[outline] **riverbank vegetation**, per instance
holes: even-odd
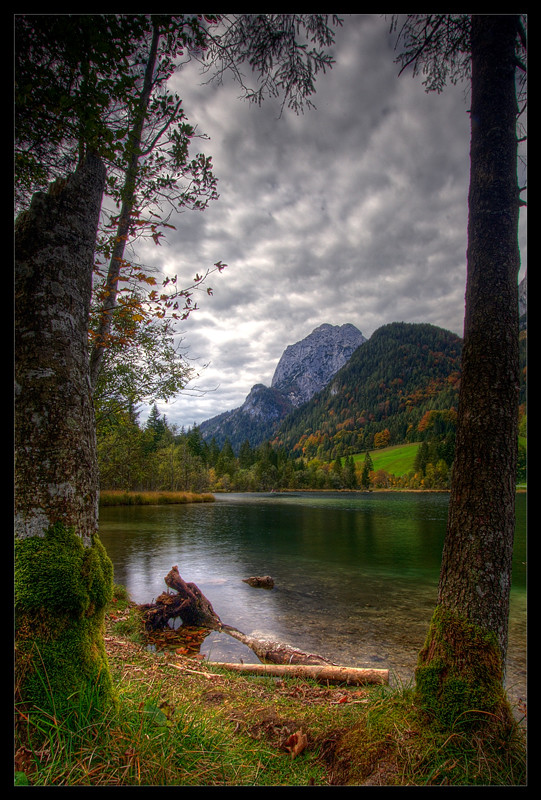
[[[511,730],[490,719],[473,736],[461,719],[450,730],[439,727],[417,707],[413,687],[404,685],[353,687],[319,685],[310,680],[268,678],[235,674],[202,660],[199,654],[172,642],[166,650],[149,650],[140,625],[138,613],[123,587],[117,586],[106,616],[105,644],[117,701],[99,721],[92,714],[92,697],[83,699],[66,718],[37,713],[28,718],[16,743],[16,781],[19,785],[48,786],[158,786],[189,785],[222,786],[382,785],[401,786],[480,785],[517,786],[526,784],[524,720],[526,709],[516,709],[519,718]]]
[[[213,502],[215,498],[211,493],[177,492],[133,492],[127,491],[116,490],[112,491],[102,491],[100,494],[100,506],[137,505],[156,505]]]
[[[430,411],[417,426],[416,441],[389,447],[385,428],[375,440],[373,449],[358,454],[348,447],[334,448],[330,459],[313,449],[310,441],[306,442],[305,452],[290,452],[269,442],[253,448],[247,440],[236,453],[227,439],[220,448],[215,440],[205,441],[196,425],[187,430],[176,430],[154,406],[146,423],[141,426],[135,414],[121,413],[98,426],[98,452],[102,498],[104,491],[146,493],[201,493],[236,491],[397,489],[424,490],[445,490],[449,488],[454,455],[454,428],[456,416],[453,411]],[[526,481],[526,414],[522,412],[517,483]]]

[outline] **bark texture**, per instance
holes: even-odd
[[[472,15],[471,175],[470,179],[465,326],[455,456],[447,528],[439,590],[439,602],[446,607],[465,613],[470,621],[495,633],[505,660],[515,518],[519,375],[518,296],[518,275],[520,264],[518,241],[519,196],[517,174],[515,67],[515,46],[518,18],[513,15],[490,16]]]
[[[104,609],[112,593],[112,565],[97,536],[99,486],[93,409],[90,392],[87,341],[94,249],[106,169],[100,159],[90,156],[72,176],[53,184],[48,192],[34,195],[29,209],[16,220],[15,453],[15,546],[16,700],[22,730],[36,708],[61,719],[82,697],[96,709],[109,706],[113,695],[103,641]]]
[[[94,418],[88,375],[88,320],[91,295],[94,250],[106,169],[98,158],[90,156],[79,169],[66,180],[54,182],[47,193],[34,194],[30,208],[17,218],[15,229],[16,264],[15,275],[15,535],[19,538],[43,535],[49,526],[58,523],[75,528],[87,545],[97,529],[98,479]]]
[[[216,666],[233,671],[259,675],[268,675],[276,677],[294,677],[314,680],[320,683],[332,683],[352,685],[377,684],[387,684],[389,679],[388,670],[382,669],[353,668],[327,665],[323,666],[283,664],[277,665],[255,664],[217,663]]]
[[[508,723],[512,715],[505,699],[504,684],[515,518],[519,375],[518,280],[520,261],[518,242],[519,195],[517,177],[515,57],[518,17],[514,15],[473,15],[471,25],[471,148],[465,325],[455,453],[446,536],[443,550],[438,602],[416,672],[417,691],[423,707],[444,723],[493,720],[500,717]]]
[[[266,638],[258,638],[245,634],[231,626],[223,624],[221,630],[244,644],[252,650],[263,663],[298,665],[332,665],[333,662],[317,654],[307,653],[284,643]]]

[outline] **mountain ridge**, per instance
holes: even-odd
[[[325,386],[348,360],[356,349],[367,341],[359,329],[350,323],[339,325],[324,323],[298,342],[287,346],[279,360],[269,388],[260,383],[253,386],[242,405],[235,409],[225,412],[201,423],[199,427],[202,437],[207,441],[214,438],[220,447],[227,438],[236,450],[246,439],[254,447],[271,438],[282,420],[296,408],[300,407]]]
[[[272,444],[308,457],[336,457],[336,451],[348,449],[359,452],[373,445],[374,435],[384,429],[389,429],[389,444],[401,443],[416,434],[418,425],[427,411],[447,410],[457,406],[460,377],[461,338],[450,331],[427,323],[402,323],[388,323],[378,328],[364,345],[356,350],[346,364],[337,372],[328,385],[303,406],[291,412],[282,422]]]
[[[247,439],[252,447],[269,440],[276,446],[310,455],[316,452],[327,455],[344,446],[366,449],[387,418],[395,441],[403,441],[409,427],[413,431],[426,411],[455,407],[458,401],[462,339],[456,334],[428,323],[387,323],[377,329],[368,341],[354,325],[333,326],[325,322],[299,342],[286,347],[279,360],[270,387],[255,383],[241,407],[201,422],[200,431],[207,441],[214,438],[221,447],[227,437],[237,450]],[[527,280],[525,275],[519,285],[519,302],[521,361],[521,402],[525,402],[526,370]],[[326,372],[313,381],[313,373],[321,366],[311,349],[322,335]],[[342,332],[341,353],[333,362],[333,339],[337,329]],[[361,369],[360,362],[367,361],[370,355],[373,362],[368,372]],[[357,348],[348,339],[347,332],[359,337]],[[402,370],[406,361],[414,377]],[[400,335],[393,338],[393,332],[406,336],[400,343]],[[321,419],[322,407],[328,419]],[[390,378],[383,373],[394,370]],[[409,416],[403,412],[407,405]],[[307,448],[305,440],[312,440]],[[428,358],[423,360],[423,349]]]

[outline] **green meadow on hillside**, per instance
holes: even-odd
[[[389,474],[398,477],[405,475],[414,470],[414,465],[417,452],[420,443],[410,443],[412,444],[398,445],[371,451],[370,452],[375,471],[380,470],[384,470]],[[361,466],[364,460],[366,454],[363,452],[353,456],[356,466]],[[527,447],[527,438],[521,436],[518,441],[523,447],[525,451]],[[526,489],[526,479],[517,481],[517,488]]]
[[[409,444],[392,446],[378,450],[372,450],[370,453],[375,470],[384,470],[390,474],[399,477],[413,470],[419,443],[413,443]],[[354,455],[355,464],[364,463],[365,453]]]

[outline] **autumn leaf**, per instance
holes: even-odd
[[[292,758],[294,758],[302,752],[308,746],[308,740],[306,735],[300,730],[299,730],[288,737],[283,746],[286,751],[290,753]]]

